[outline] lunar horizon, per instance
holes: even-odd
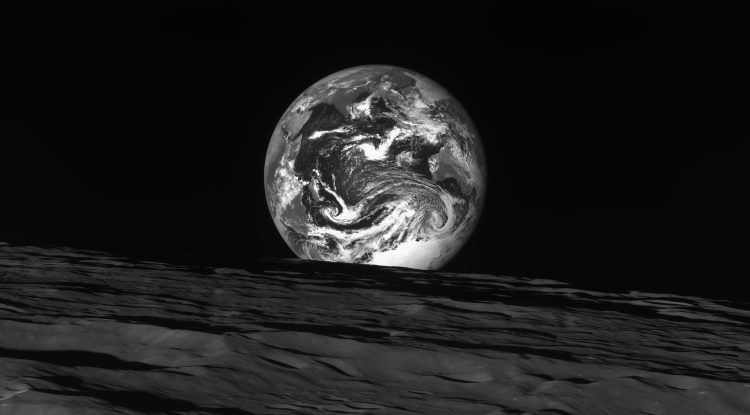
[[[195,267],[139,260],[83,249],[0,245],[0,412],[4,415],[253,415],[318,414],[424,415],[590,415],[604,413],[622,415],[742,415],[750,413],[750,308],[739,304],[693,296],[643,292],[613,293],[582,289],[554,280],[480,274],[431,272],[365,265],[289,260],[264,260],[249,268]]]

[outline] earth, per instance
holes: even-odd
[[[285,241],[297,256],[304,259],[407,267],[421,269],[438,269],[450,260],[462,247],[473,232],[481,213],[486,187],[486,165],[481,140],[471,119],[458,101],[438,83],[414,71],[393,66],[369,65],[345,69],[321,79],[299,95],[283,114],[274,131],[267,150],[264,177],[266,198],[273,221]]]

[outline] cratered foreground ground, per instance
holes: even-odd
[[[583,414],[750,414],[750,307],[745,304],[674,295],[637,292],[615,294],[576,289],[556,281],[470,274],[457,274],[285,260],[261,262],[255,269],[190,267],[118,258],[93,251],[0,245],[0,413],[4,415],[209,414]]]

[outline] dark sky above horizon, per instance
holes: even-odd
[[[247,2],[179,1],[111,4],[24,6],[6,27],[6,85],[0,122],[2,191],[0,198],[0,242],[65,245],[186,262],[238,265],[256,258],[292,256],[270,220],[263,192],[263,164],[267,143],[278,119],[292,100],[313,82],[339,69],[378,62],[411,68],[440,82],[459,99],[477,124],[489,159],[490,191],[478,232],[446,270],[544,277],[610,289],[647,289],[738,297],[747,269],[740,217],[747,153],[739,150],[747,135],[748,59],[743,39],[745,24],[730,10],[676,10],[611,3],[600,5],[543,4],[470,8],[397,9],[261,8]]]

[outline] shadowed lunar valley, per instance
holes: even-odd
[[[133,260],[98,252],[1,244],[0,259],[0,415],[213,414],[452,414],[456,415],[551,414],[750,414],[750,304],[647,292],[609,293],[580,289],[556,281],[502,276],[419,271],[363,265],[322,263],[297,260],[266,260],[244,269],[215,268]]]

